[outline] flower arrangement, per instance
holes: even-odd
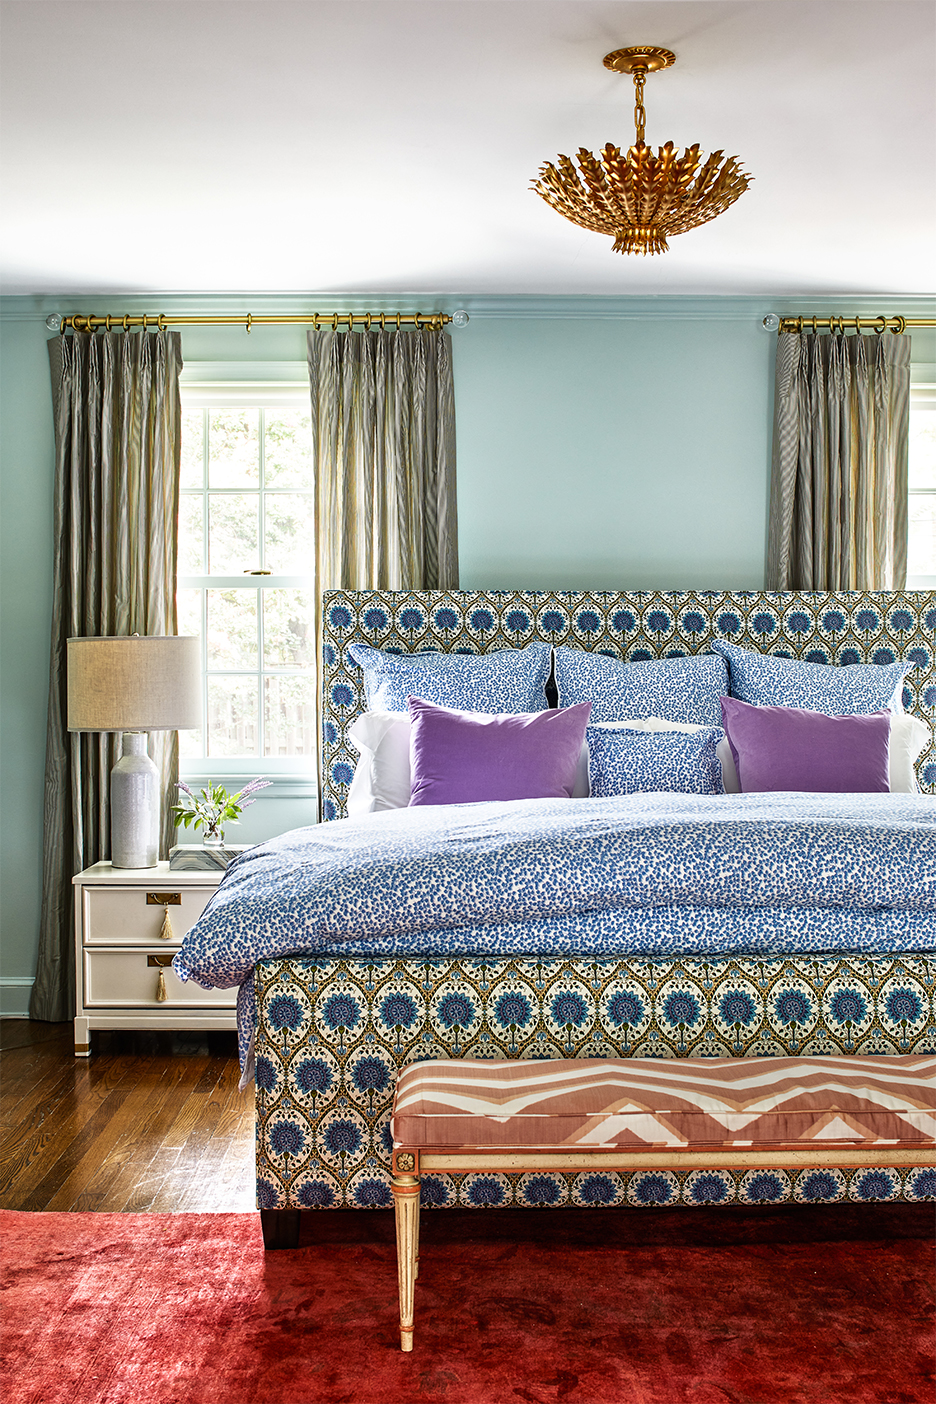
[[[184,827],[193,825],[196,830],[202,827],[204,842],[222,843],[224,838],[224,826],[228,823],[238,823],[241,812],[253,802],[257,791],[268,786],[271,782],[257,777],[236,794],[229,794],[222,785],[212,785],[204,789],[197,795],[183,782],[178,782],[178,788],[186,798],[172,809],[176,822]]]

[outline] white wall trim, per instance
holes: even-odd
[[[29,1019],[29,1003],[34,980],[34,976],[2,976],[0,980],[0,1018],[24,1019]]]

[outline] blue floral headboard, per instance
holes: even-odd
[[[707,652],[712,639],[722,637],[759,652],[831,664],[888,663],[902,657],[911,663],[904,691],[904,706],[932,726],[936,720],[936,592],[766,592],[360,591],[329,591],[323,601],[322,807],[324,820],[342,817],[357,754],[345,739],[348,726],[365,710],[361,670],[348,658],[347,644],[358,641],[396,652],[440,651],[478,653],[524,646],[534,639],[596,651],[632,661]],[[922,790],[936,795],[936,746],[933,741],[917,765]]]

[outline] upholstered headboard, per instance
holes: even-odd
[[[533,640],[576,647],[634,661],[707,652],[712,639],[722,637],[751,650],[829,664],[910,662],[903,705],[933,728],[936,718],[936,592],[581,592],[517,591],[418,592],[329,591],[323,600],[322,818],[341,818],[357,755],[346,739],[347,728],[365,709],[362,673],[347,655],[347,645],[356,641],[395,652],[436,651],[478,653],[523,646]],[[917,763],[921,789],[936,795],[936,745],[933,741]]]

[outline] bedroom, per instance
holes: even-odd
[[[8,5],[5,10],[7,218],[14,219],[3,301],[3,1013],[23,1018],[36,966],[52,562],[52,447],[45,317],[73,312],[232,315],[343,310],[468,310],[469,325],[451,329],[457,392],[460,580],[463,588],[650,589],[763,589],[775,338],[760,325],[766,313],[932,316],[932,8],[927,4],[235,5]],[[678,64],[648,82],[649,135],[740,152],[756,180],[736,206],[656,259],[613,256],[608,241],[567,225],[525,190],[539,163],[575,145],[623,139],[632,99],[600,65],[605,51],[638,38],[673,47]],[[265,378],[304,363],[304,328],[183,328],[186,365],[228,366],[228,379]],[[313,820],[316,805],[307,774],[284,778],[256,803],[238,834],[247,843]],[[117,132],[57,74],[108,75],[108,111],[134,111],[141,65],[159,95],[160,124],[143,114]],[[936,332],[913,329],[913,372],[920,384],[936,379]],[[388,71],[407,74],[408,82],[374,113],[362,95],[383,89]],[[365,169],[345,188],[340,170],[346,140]],[[265,771],[262,757],[223,777],[231,787]],[[878,198],[864,195],[869,167],[889,172]],[[814,142],[824,154],[799,169],[797,157]],[[862,99],[887,88],[887,124],[876,103]],[[291,82],[269,79],[288,61]]]

